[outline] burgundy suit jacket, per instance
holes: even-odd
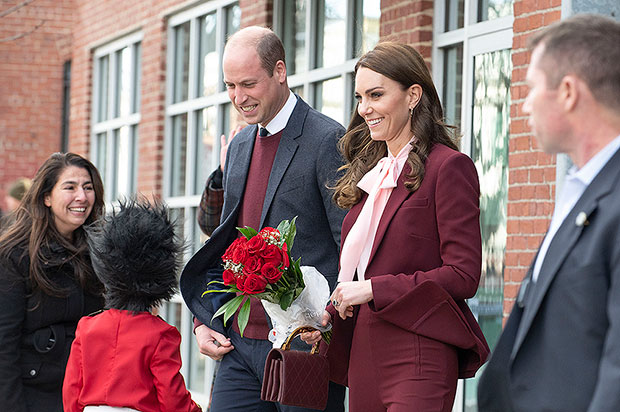
[[[468,156],[437,143],[432,149],[425,163],[425,176],[419,189],[412,193],[405,188],[404,181],[411,168],[406,164],[392,193],[379,223],[366,274],[372,280],[373,300],[369,303],[373,315],[404,329],[457,347],[459,354],[459,378],[471,377],[487,358],[489,349],[485,339],[465,300],[474,296],[478,287],[481,270],[481,241],[479,217],[479,184],[475,166]],[[330,359],[331,379],[340,383],[346,383],[350,344],[355,317],[342,321],[330,306],[334,326],[333,338],[327,355]],[[344,220],[342,230],[343,244],[366,199],[365,193],[363,199],[351,209]]]

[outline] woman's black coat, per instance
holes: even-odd
[[[53,297],[32,289],[28,279],[29,261],[27,254],[23,257],[23,250],[15,250],[10,259],[0,262],[0,411],[23,412],[43,411],[48,412],[62,412],[62,385],[65,369],[78,320],[82,317],[103,308],[103,299],[84,292],[74,279],[73,268],[66,250],[59,246],[51,248],[46,254],[51,258],[46,259],[44,268],[50,279],[68,291],[67,297]]]

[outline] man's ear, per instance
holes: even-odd
[[[285,63],[281,60],[278,60],[275,65],[273,75],[277,77],[277,78],[280,83],[284,83],[286,81],[287,75]]]
[[[580,95],[580,80],[576,76],[572,75],[567,75],[562,78],[558,87],[558,98],[562,106],[566,112],[572,111],[576,106],[578,102]]]

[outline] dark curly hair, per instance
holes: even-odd
[[[147,311],[174,296],[178,288],[177,275],[181,268],[184,243],[175,233],[174,223],[170,220],[167,207],[158,202],[150,203],[145,200],[130,199],[121,203],[117,209],[97,223],[86,228],[88,245],[95,273],[104,286],[105,307],[136,312]]]

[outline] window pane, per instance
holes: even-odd
[[[299,86],[291,88],[291,91],[299,96],[303,99],[304,99],[304,87],[302,86]]]
[[[306,14],[307,12],[305,0],[296,0],[294,1],[283,1],[283,26],[282,35],[287,61],[287,71],[291,74],[302,72],[307,70],[306,55]]]
[[[132,82],[133,78],[132,65],[133,61],[130,45],[116,52],[116,83],[117,83],[115,96],[116,100],[114,106],[114,117],[125,116],[131,114],[131,105],[134,98],[132,94]]]
[[[107,167],[107,148],[106,150],[107,142],[107,133],[103,132],[96,135],[96,154],[95,165],[97,168],[103,181],[104,185],[106,189],[105,192],[107,192],[107,187],[106,183],[107,175],[106,177]]]
[[[184,227],[185,223],[185,208],[170,208],[170,215],[171,219],[175,224],[175,233],[177,236],[185,241],[187,240],[185,237],[185,231]],[[180,313],[178,322],[179,326],[176,326],[180,329]]]
[[[185,195],[186,156],[187,144],[187,114],[182,114],[172,118],[172,141],[171,164],[171,196],[180,196]]]
[[[490,347],[494,348],[502,329],[504,260],[507,233],[506,229],[508,174],[508,153],[510,106],[511,54],[509,49],[474,56],[474,94],[472,127],[473,131],[472,144],[472,158],[475,162],[480,179],[481,194],[480,199],[482,243],[482,275],[479,289],[475,297],[469,300],[469,304],[476,316]],[[466,384],[465,398],[467,410],[475,410],[477,380],[469,380]]]
[[[196,140],[197,147],[195,151],[196,157],[195,162],[197,170],[195,183],[194,194],[201,194],[204,188],[205,183],[208,176],[217,166],[214,162],[214,153],[216,149],[217,134],[216,125],[216,119],[217,111],[215,106],[211,106],[197,112],[196,118],[197,124],[195,129],[197,133]]]
[[[317,100],[315,106],[317,110],[337,121],[342,124],[343,122],[343,103],[342,94],[344,89],[344,85],[341,77],[339,77],[315,84]]]
[[[221,133],[226,135],[228,138],[230,131],[234,129],[238,126],[245,127],[247,124],[243,120],[238,112],[231,103],[224,104],[224,117],[223,122],[222,129]]]
[[[513,14],[513,0],[478,0],[478,22],[495,19],[501,17],[509,16]]]
[[[376,45],[379,39],[380,0],[358,0],[355,4],[355,17],[354,26],[355,24],[354,56],[349,57],[358,57],[370,50]]]
[[[444,109],[444,113],[447,124],[461,127],[461,110],[462,106],[461,102],[462,92],[463,51],[463,46],[461,42],[460,44],[443,49],[444,57],[444,66],[443,89],[442,98]]]
[[[115,132],[116,161],[116,178],[115,191],[112,195],[113,201],[122,197],[127,198],[133,194],[135,190],[136,170],[136,139],[137,127],[133,126],[124,126]]]
[[[188,81],[189,59],[189,45],[190,21],[174,28],[174,53],[175,55],[173,60],[174,64],[173,85],[173,103],[187,100],[188,96]]]
[[[445,0],[445,24],[444,31],[449,31],[458,29],[464,27],[464,0]]]
[[[346,30],[346,12],[347,2],[340,0],[318,0],[317,39],[317,50],[315,68],[331,66],[344,62],[345,58]]]
[[[141,86],[140,88],[141,76],[141,44],[137,42],[134,47],[133,59],[134,63],[132,68],[133,72],[132,102],[131,105],[131,113],[135,113],[139,112],[140,106],[140,94]]]
[[[209,95],[217,92],[217,88],[220,70],[219,63],[219,58],[216,51],[216,13],[211,13],[200,19],[199,28],[200,26],[200,36],[199,47],[200,51],[199,64],[199,76],[197,96]]]
[[[105,56],[97,60],[98,66],[98,103],[97,101],[98,108],[97,113],[97,117],[96,121],[100,122],[108,119],[108,97],[109,75],[109,56]]]
[[[232,6],[225,9],[226,17],[226,38],[238,31],[240,27],[241,13],[241,9],[237,4]]]

